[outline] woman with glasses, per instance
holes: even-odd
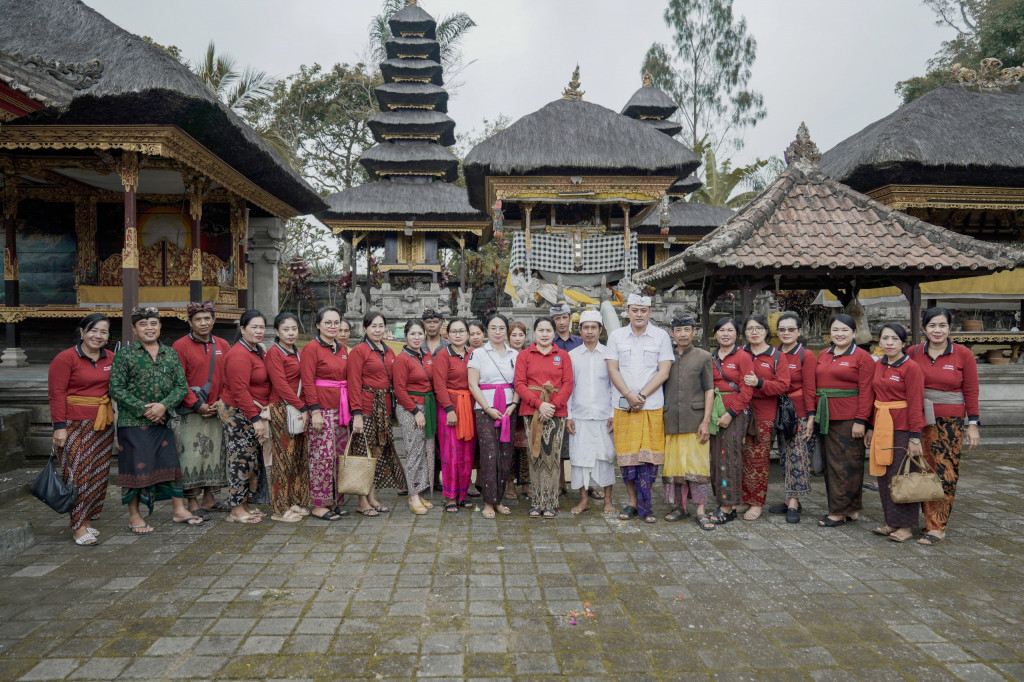
[[[471,509],[474,505],[466,500],[472,470],[476,441],[475,421],[472,395],[469,390],[467,358],[468,325],[463,318],[455,318],[449,322],[448,329],[449,346],[439,351],[434,358],[433,383],[438,409],[437,417],[442,471],[442,493],[445,500],[445,512],[457,513],[460,505]]]
[[[751,416],[749,407],[753,389],[744,382],[743,377],[750,374],[753,370],[750,354],[741,351],[737,344],[738,331],[735,320],[731,317],[722,317],[715,323],[714,332],[718,346],[712,353],[712,372],[715,394],[710,423],[710,465],[712,485],[719,506],[709,519],[716,524],[724,524],[736,519],[737,513],[735,508],[741,501],[743,465],[743,442]]]
[[[745,509],[743,519],[752,521],[760,518],[767,495],[769,460],[778,405],[778,396],[785,394],[790,385],[789,364],[778,349],[768,343],[770,329],[766,318],[758,314],[747,316],[743,326],[747,343],[743,350],[751,357],[753,370],[743,376],[743,383],[752,389],[753,418],[756,422],[756,433],[748,432],[743,451],[743,466],[742,499]]]

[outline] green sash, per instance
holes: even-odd
[[[823,435],[828,433],[829,415],[829,398],[833,397],[838,398],[858,396],[859,391],[855,389],[821,388],[817,388],[816,393],[818,400],[815,418],[815,422],[818,426],[819,433]]]
[[[719,418],[729,412],[726,408],[722,397],[726,395],[732,395],[734,392],[724,392],[715,387],[714,391],[715,395],[710,419],[709,432],[714,435],[718,433],[719,429],[718,422]]]
[[[425,398],[424,411],[426,423],[425,424],[425,437],[429,439],[433,438],[437,431],[437,410],[434,391],[419,392],[413,391],[407,391],[411,395],[421,396]]]

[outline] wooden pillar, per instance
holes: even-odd
[[[911,284],[911,299],[910,303],[911,317],[911,340],[912,344],[920,344],[922,334],[921,317],[921,295],[920,282],[916,281]]]
[[[461,233],[458,239],[460,250],[460,287],[464,290],[466,287],[466,275],[465,252],[465,239],[466,241],[465,233]]]
[[[711,314],[711,309],[715,301],[714,281],[713,279],[706,282],[702,290],[702,301],[701,318],[700,322],[703,328],[704,348],[709,351],[712,346],[711,342],[713,325],[710,318]]]
[[[743,320],[736,321],[742,327],[743,321],[752,313],[753,294],[749,278],[744,278],[741,293],[741,313]],[[737,330],[742,338],[742,329],[743,328]]]
[[[3,209],[5,236],[4,259],[4,275],[5,307],[18,307],[20,303],[19,276],[16,236],[16,221],[19,199],[15,182],[15,176],[13,172],[9,172],[4,175]],[[6,325],[6,345],[8,349],[15,349],[20,347],[20,332],[19,325],[9,321]]]
[[[122,344],[127,344],[134,340],[134,332],[131,320],[131,310],[139,304],[139,253],[136,220],[136,196],[139,178],[139,162],[137,152],[124,151],[121,156],[119,170],[124,191],[124,246],[122,252]]]
[[[191,257],[189,281],[189,297],[191,301],[196,302],[203,300],[202,286],[203,282],[201,240],[201,226],[203,197],[206,187],[207,180],[200,176],[187,176],[186,181],[186,189],[188,197],[191,223]]]
[[[625,250],[624,263],[624,279],[630,280],[630,271],[631,239],[629,217],[629,204],[621,204],[624,216],[624,246]]]
[[[237,307],[244,310],[248,308],[248,266],[246,254],[246,249],[248,237],[248,223],[249,211],[243,199],[235,198],[232,202],[230,219],[231,223],[230,227],[232,238],[232,255],[234,270],[233,282],[237,295]]]
[[[526,265],[526,275],[528,281],[532,278],[532,263],[531,261],[532,247],[531,224],[532,210],[535,204],[528,204],[523,206],[524,212],[524,241]],[[552,204],[552,216],[554,213],[554,208]]]

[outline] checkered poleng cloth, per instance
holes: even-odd
[[[576,269],[573,258],[573,243],[571,235],[532,233],[531,238],[531,252],[530,265],[532,269],[553,272],[596,274],[623,269],[626,252],[623,248],[624,238],[622,234],[585,236],[582,242],[583,252],[583,268]],[[513,234],[510,262],[510,270],[526,267],[525,233],[518,231]],[[629,251],[630,272],[636,272],[638,265],[638,256],[636,236],[631,233],[631,243]]]

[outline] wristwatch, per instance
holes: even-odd
[[[637,394],[642,400],[646,400],[647,396],[646,396],[643,394],[638,392]]]

